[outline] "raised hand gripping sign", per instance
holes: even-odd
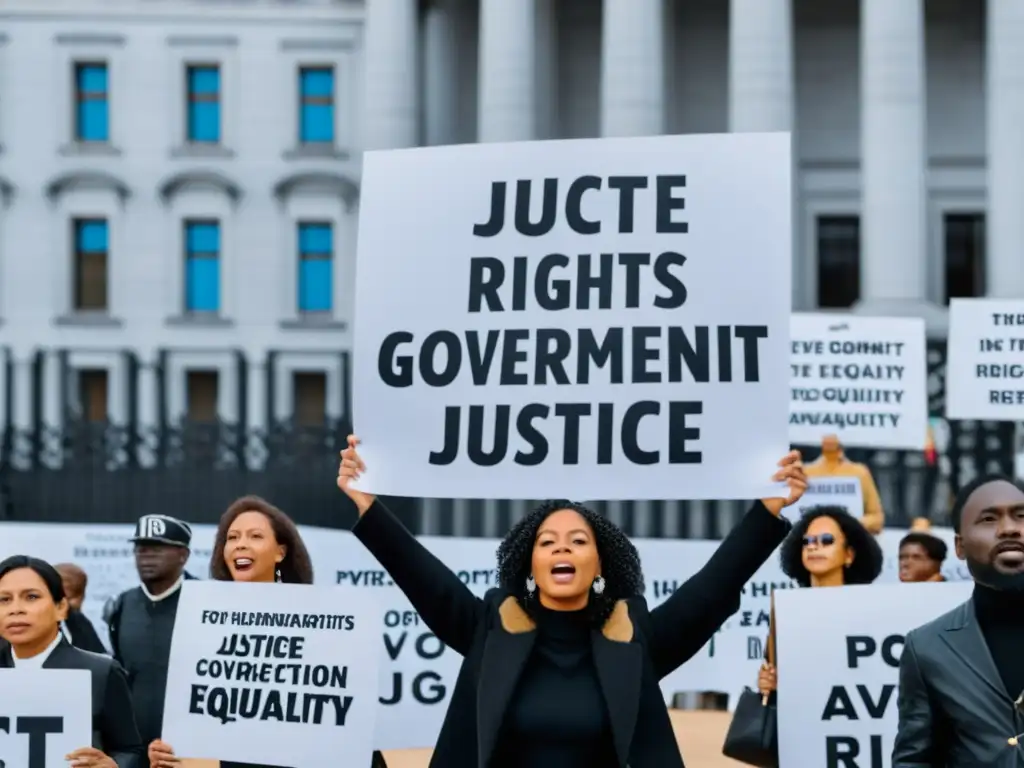
[[[66,754],[92,744],[92,713],[91,674],[86,670],[0,669],[0,768],[67,768]]]

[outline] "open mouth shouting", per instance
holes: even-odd
[[[233,563],[234,565],[234,569],[239,573],[245,573],[251,571],[254,566],[254,562],[251,558],[239,557],[234,559]]]
[[[553,565],[551,569],[552,580],[557,584],[568,584],[573,581],[576,573],[576,569],[572,564],[565,562],[558,562]]]

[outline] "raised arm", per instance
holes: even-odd
[[[892,754],[892,768],[936,768],[946,765],[945,756],[938,754],[934,718],[928,693],[914,646],[914,633],[910,632],[906,638],[899,669],[898,708],[898,727]]]
[[[784,539],[790,527],[789,523],[768,509],[763,502],[756,502],[701,569],[674,592],[672,596],[651,612],[652,635],[649,649],[658,677],[669,674],[698,652],[726,620],[740,608],[742,589]]]
[[[352,488],[350,484],[365,468],[356,450],[358,440],[350,435],[348,448],[343,452],[338,477],[338,485],[356,505],[360,518],[353,529],[354,535],[362,542],[389,574],[418,612],[430,630],[446,645],[464,656],[471,646],[476,630],[484,616],[484,605],[454,573],[418,541],[379,499]]]

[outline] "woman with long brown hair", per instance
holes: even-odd
[[[258,583],[281,583],[312,584],[314,575],[310,557],[295,523],[282,511],[267,501],[257,496],[245,496],[232,503],[222,516],[217,529],[210,566],[210,575],[213,580]],[[148,754],[151,768],[173,768],[180,763],[171,746],[158,739],[149,744]],[[219,768],[274,768],[278,767],[222,761]],[[375,751],[370,768],[387,768],[382,755]]]

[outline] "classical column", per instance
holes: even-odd
[[[795,101],[792,0],[732,0],[729,15],[729,110],[730,130],[734,132],[795,132]],[[800,232],[799,164],[794,139],[793,172],[792,297],[794,309],[811,309],[806,300],[811,292],[809,275],[814,275],[807,267]]]
[[[535,0],[480,0],[478,100],[478,142],[496,142],[529,140],[535,137],[537,117],[536,108],[536,53],[535,49],[536,23]]]
[[[426,145],[433,146],[457,143],[457,88],[458,82],[456,38],[451,0],[434,0],[424,12],[423,29],[424,132]]]
[[[379,149],[415,147],[419,142],[417,93],[418,21],[418,0],[366,0],[364,35],[364,118],[362,144],[364,149]]]
[[[928,302],[927,277],[925,83],[924,26],[923,0],[861,0],[860,60],[861,66],[861,138],[862,228],[861,300],[857,310],[867,314],[923,315],[930,328],[935,328],[934,307]]]
[[[664,0],[603,0],[601,74],[601,134],[606,137],[659,135],[665,131]]]
[[[794,123],[794,86],[791,0],[732,0],[730,9],[729,42],[729,106],[730,130],[736,132],[759,132],[792,131]]]
[[[987,61],[987,115],[988,247],[986,267],[987,294],[992,297],[1007,298],[1024,298],[1024,133],[1024,44],[1024,4],[1018,0],[988,0]]]

